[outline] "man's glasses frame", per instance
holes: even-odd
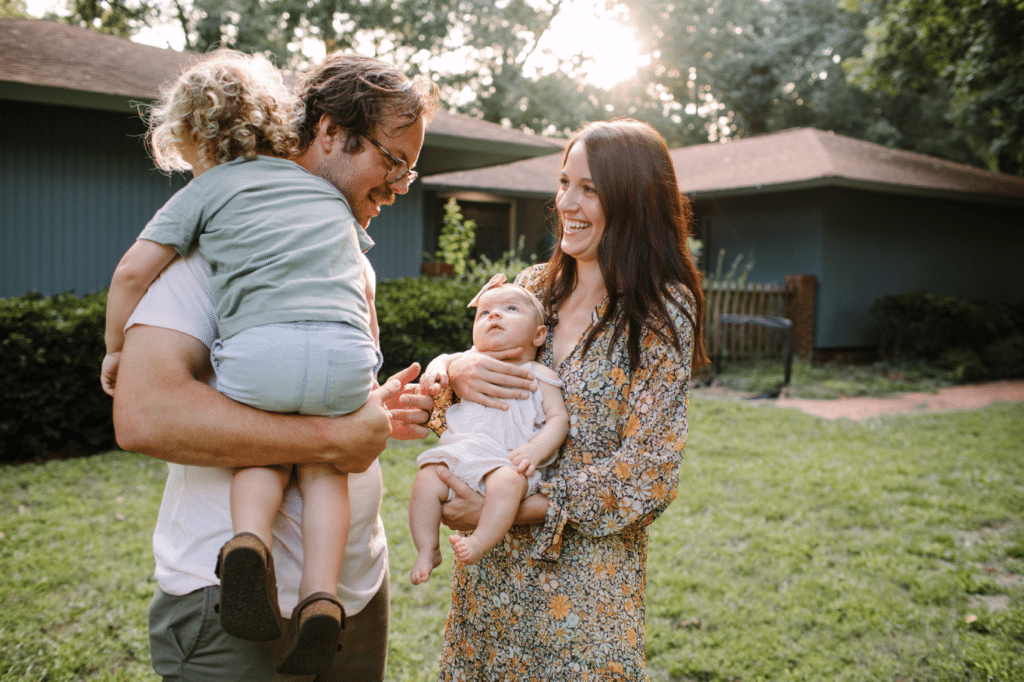
[[[391,161],[392,166],[385,176],[385,180],[387,184],[394,186],[398,189],[407,189],[412,182],[418,177],[418,173],[410,168],[407,162],[396,156],[371,136],[364,134],[363,136],[381,152],[386,157]]]

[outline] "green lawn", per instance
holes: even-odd
[[[649,675],[652,681],[801,680],[1024,680],[1024,405],[994,405],[979,411],[877,418],[861,422],[821,420],[795,411],[736,402],[695,400],[678,499],[652,527],[647,619]],[[0,473],[0,680],[150,680],[145,610],[153,589],[150,535],[162,489],[164,464],[138,455],[116,452],[84,459],[2,467]],[[413,557],[404,511],[419,445],[391,448],[383,457],[386,492],[384,514],[392,548],[393,612],[389,679],[433,680],[446,607],[451,554],[426,585],[413,589],[406,579]]]

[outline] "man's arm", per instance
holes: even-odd
[[[425,419],[422,402],[429,402],[429,396],[403,396],[405,384],[419,372],[417,367],[401,373],[372,393],[368,402],[356,412],[340,417],[299,416],[264,412],[229,399],[205,383],[211,371],[208,348],[197,339],[184,333],[160,327],[137,325],[127,330],[114,401],[114,424],[119,445],[159,459],[182,464],[228,467],[256,466],[285,463],[332,463],[348,474],[365,471],[385,447],[391,429],[389,408],[402,407],[402,418],[410,424],[418,415]],[[402,435],[416,437],[417,429],[407,424]]]

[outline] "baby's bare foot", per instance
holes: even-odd
[[[450,542],[458,559],[468,565],[475,565],[480,561],[487,551],[475,537],[471,536],[460,536],[457,535],[448,537]]]
[[[411,581],[413,585],[417,585],[426,581],[431,574],[433,569],[440,565],[442,561],[442,557],[439,548],[434,550],[418,554],[416,561],[410,575]]]

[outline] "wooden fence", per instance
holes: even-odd
[[[787,317],[788,300],[792,293],[792,288],[783,285],[761,284],[708,283],[704,285],[705,304],[704,325],[704,334],[707,351],[713,358],[720,353],[730,360],[753,358],[779,358],[783,357],[786,336],[782,331],[755,324],[719,324],[722,314],[770,317]]]

